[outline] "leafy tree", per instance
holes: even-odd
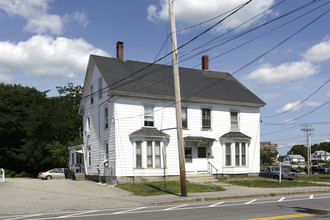
[[[275,162],[276,158],[278,154],[277,150],[276,152],[271,152],[271,150],[266,148],[265,150],[260,152],[260,156],[261,164],[264,166],[271,165],[275,164]]]
[[[304,157],[306,162],[307,158],[307,148],[303,145],[294,145],[288,153],[288,155],[292,155],[290,154],[296,155],[300,155]]]

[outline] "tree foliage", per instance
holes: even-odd
[[[271,165],[275,164],[276,156],[277,158],[278,153],[277,151],[273,152],[270,151],[272,150],[265,148],[267,149],[263,149],[265,150],[260,152],[260,156],[261,164],[264,166]]]
[[[300,155],[304,157],[306,162],[307,158],[307,150],[306,146],[302,145],[294,145],[288,153],[288,155]]]
[[[74,142],[80,144],[82,141],[80,137],[80,131],[82,124],[82,118],[78,114],[79,103],[81,98],[82,88],[69,83],[66,87],[57,87],[59,96],[53,97],[47,97],[46,92],[41,92],[33,88],[25,87],[18,85],[10,85],[0,84],[0,96],[1,100],[0,105],[0,166],[17,173],[26,172],[35,175],[37,172],[55,167],[66,167],[68,160],[68,146]]]

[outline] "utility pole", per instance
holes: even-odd
[[[306,132],[307,144],[307,161],[308,159],[307,164],[307,174],[309,175],[311,174],[310,170],[311,172],[311,158],[310,158],[311,156],[310,141],[309,137],[312,131],[314,131],[314,129],[310,128],[309,129],[310,125],[306,124],[306,128],[302,129],[301,130],[305,132]]]
[[[184,154],[183,141],[182,130],[181,107],[180,81],[179,80],[178,57],[177,46],[176,31],[175,20],[173,10],[173,0],[169,0],[169,11],[171,27],[172,44],[172,48],[173,52],[172,51],[173,61],[174,84],[175,90],[176,113],[177,132],[178,146],[179,160],[180,178],[181,190],[181,194],[182,198],[187,196],[186,177],[185,167]]]

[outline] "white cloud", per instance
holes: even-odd
[[[0,82],[5,83],[11,83],[13,81],[14,77],[10,74],[2,72],[0,68]]]
[[[294,111],[299,111],[302,106],[298,104],[302,103],[299,101],[294,101],[296,102],[286,104],[285,106],[280,109],[276,110],[276,113],[281,113],[289,110]],[[296,106],[298,107],[295,107]],[[292,109],[293,108],[295,109]]]
[[[36,35],[24,42],[13,43],[11,42],[0,42],[0,54],[1,72],[0,79],[5,82],[9,81],[13,78],[7,77],[16,73],[17,72],[21,72],[30,75],[46,78],[73,78],[84,75],[90,54],[94,54],[110,56],[108,53],[100,49],[94,47],[82,39],[71,39],[63,37],[58,37],[55,39],[49,36]]]
[[[315,101],[311,101],[307,102],[307,101],[301,104],[300,103],[302,102],[298,101],[294,101],[296,102],[289,103],[285,105],[285,106],[280,109],[278,109],[277,108],[276,113],[280,113],[288,111],[292,111],[296,112],[300,110],[301,108],[305,106],[309,106],[316,107],[320,105],[322,103]]]
[[[247,76],[245,78],[250,80],[254,80],[261,83],[286,83],[297,80],[305,78],[309,76],[317,74],[319,72],[319,68],[311,63],[302,61],[299,62],[284,63],[278,66],[274,67],[270,64],[264,64],[256,70],[252,72]]]
[[[174,9],[176,21],[182,24],[189,25],[199,23],[201,22],[217,16],[223,13],[233,9],[238,6],[246,2],[246,0],[229,0],[225,1],[213,0],[182,0],[174,2]],[[223,22],[218,30],[225,30],[236,26],[267,9],[274,3],[274,0],[265,0],[261,1],[253,1],[245,7],[229,18],[224,22]],[[148,16],[148,20],[150,21],[167,20],[168,16],[168,0],[159,0],[159,5],[150,5],[147,10]],[[253,21],[257,23],[257,20]]]
[[[63,26],[61,17],[57,15],[48,14],[48,4],[52,0],[20,0],[16,1],[8,0],[2,0],[0,3],[0,9],[4,10],[8,14],[12,16],[20,16],[26,19],[27,23],[24,29],[31,32],[36,33],[45,33],[49,32],[55,34],[61,34],[63,30]]]
[[[9,0],[0,0],[0,11],[1,9],[11,16],[19,16],[25,18],[27,23],[24,28],[24,30],[34,33],[43,34],[41,33],[46,33],[59,35],[63,33],[64,26],[64,22],[69,22],[74,21],[80,23],[84,28],[89,23],[86,12],[75,12],[70,15],[65,15],[62,17],[58,15],[48,13],[49,4],[53,0],[15,0],[17,1]]]
[[[326,96],[329,97],[330,97],[330,91],[329,91]]]
[[[303,56],[306,61],[313,62],[323,62],[330,59],[330,37],[327,37],[321,42],[315,45],[306,51],[303,55]]]

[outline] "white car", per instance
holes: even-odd
[[[58,179],[64,179],[65,177],[64,168],[55,168],[45,172],[41,172],[38,174],[38,178],[43,179],[41,180],[47,179],[45,180]]]

